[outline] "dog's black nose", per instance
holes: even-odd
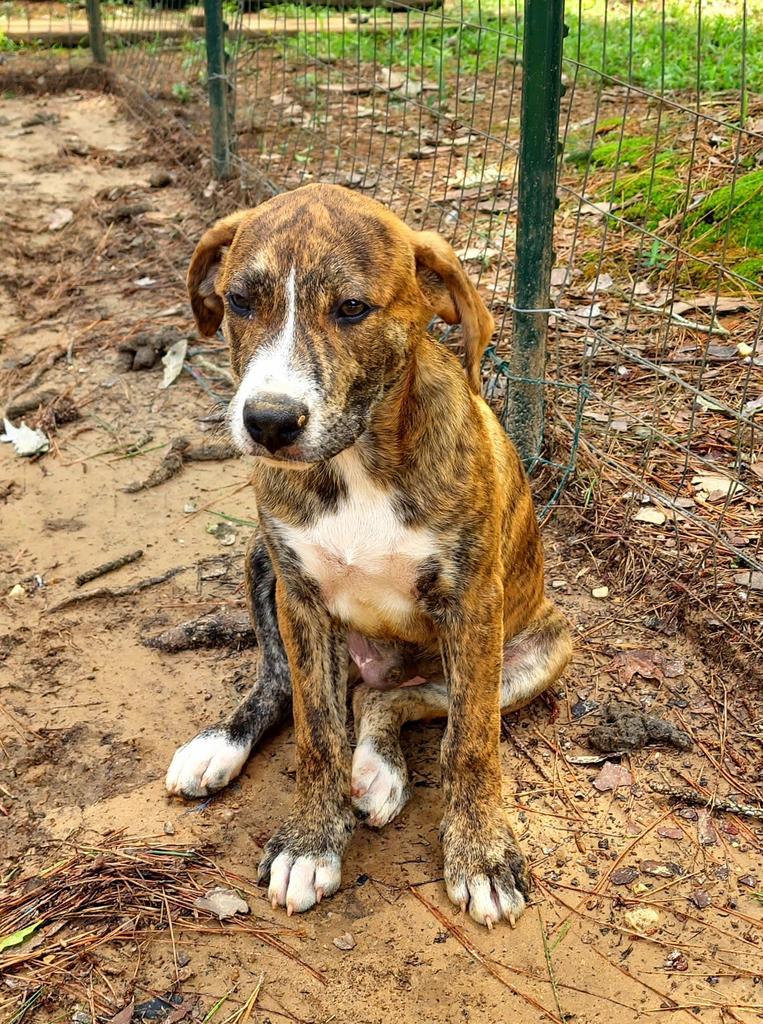
[[[307,423],[309,413],[306,405],[291,399],[274,397],[266,400],[247,401],[243,413],[243,420],[245,428],[254,441],[263,446],[273,453],[295,441],[302,432]]]

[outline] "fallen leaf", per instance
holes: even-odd
[[[457,252],[457,256],[463,261],[467,262],[476,261],[481,261],[488,262],[500,255],[500,250],[490,247],[473,246],[461,250]]]
[[[663,826],[657,830],[660,837],[676,840],[680,840],[684,838],[684,834],[683,830],[675,826]]]
[[[735,574],[734,579],[735,582],[751,590],[760,592],[763,591],[763,572],[759,570],[753,571],[746,571]]]
[[[72,221],[74,215],[72,210],[67,208],[55,208],[48,224],[48,230],[53,231],[58,231]]]
[[[601,304],[594,303],[588,306],[583,306],[577,307],[572,311],[573,315],[581,319],[588,320],[597,318],[601,316],[602,310]]]
[[[660,923],[660,916],[657,910],[650,907],[638,907],[627,911],[624,915],[624,921],[627,926],[634,931],[641,934],[651,935],[658,930]]]
[[[351,951],[357,944],[355,937],[349,932],[347,932],[333,939],[333,944],[339,949],[345,951]]]
[[[633,294],[637,296],[644,296],[652,293],[652,289],[646,281],[637,281],[633,289]]]
[[[633,785],[634,780],[632,775],[627,768],[609,761],[606,761],[592,784],[598,791],[603,792],[611,791],[621,787],[628,787]]]
[[[48,451],[50,444],[49,439],[43,431],[27,427],[23,419],[18,429],[8,419],[4,419],[4,432],[0,437],[0,442],[12,443],[17,454],[23,456],[33,456]]]
[[[0,953],[8,948],[21,944],[42,925],[44,919],[39,919],[31,924],[1,938],[0,939]]]
[[[681,306],[683,312],[690,309],[711,310],[717,313],[724,313],[745,312],[754,307],[749,300],[739,297],[716,296],[714,292],[697,295],[691,299],[686,298],[675,304]]]
[[[637,868],[630,866],[615,870],[611,876],[611,880],[614,885],[628,885],[637,879],[639,872]]]
[[[663,525],[666,521],[666,517],[665,513],[658,509],[653,507],[644,507],[637,512],[633,517],[635,521],[643,522],[659,526]]]
[[[704,473],[693,477],[692,482],[697,492],[705,492],[707,500],[711,501],[728,496],[732,497],[744,489],[741,484],[722,474]]]
[[[571,764],[578,765],[595,765],[604,763],[615,752],[611,752],[607,754],[589,755],[584,755],[567,757],[566,761]],[[615,753],[621,755],[624,751],[619,751]]]
[[[716,401],[704,395],[701,394],[696,396],[695,403],[697,405],[705,411],[714,411],[724,413],[728,412],[727,407],[723,404]]]
[[[181,339],[170,347],[162,358],[162,363],[164,367],[164,373],[162,382],[160,386],[161,389],[166,389],[175,381],[182,371],[186,356],[187,348],[187,339]]]
[[[571,274],[568,267],[561,267],[552,269],[550,282],[552,287],[563,287],[569,282]]]
[[[213,914],[222,920],[232,917],[239,913],[246,914],[250,912],[250,908],[247,902],[235,891],[221,887],[215,887],[194,901],[194,907],[201,910],[205,910]]]
[[[763,410],[763,395],[757,398],[746,402],[742,409],[742,414],[747,416],[755,414],[755,413]]]
[[[623,687],[629,685],[636,674],[645,679],[655,679],[662,683],[665,678],[675,678],[683,674],[685,667],[683,661],[678,659],[671,661],[666,660],[661,652],[648,649],[635,649],[619,652],[603,670],[616,676],[619,682]]]
[[[598,275],[591,283],[586,290],[588,294],[595,294],[598,292],[606,292],[611,288],[614,282],[612,277],[608,273],[604,273]]]

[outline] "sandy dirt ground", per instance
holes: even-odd
[[[242,606],[242,554],[255,512],[243,459],[190,463],[163,485],[129,494],[123,488],[155,470],[175,437],[206,444],[216,435],[214,391],[227,394],[225,351],[196,339],[183,288],[185,264],[209,213],[170,160],[108,95],[74,91],[58,96],[14,95],[4,101],[0,123],[0,323],[3,405],[47,391],[25,418],[49,431],[52,450],[40,457],[22,460],[8,444],[0,445],[0,892],[56,861],[69,846],[122,829],[137,842],[164,841],[207,850],[222,867],[253,880],[262,845],[287,811],[294,787],[292,730],[287,726],[258,749],[238,782],[209,802],[186,803],[166,797],[162,778],[174,748],[233,705],[250,680],[257,652],[220,649],[164,654],[143,645],[142,639],[211,609]],[[410,726],[404,736],[415,796],[397,820],[380,833],[360,826],[346,858],[341,892],[304,917],[287,920],[252,883],[246,888],[253,918],[277,928],[302,960],[321,973],[322,981],[274,948],[239,935],[184,933],[183,920],[103,952],[109,971],[88,973],[106,1021],[128,1003],[173,990],[187,1000],[189,1019],[204,1019],[222,995],[215,1021],[236,1012],[262,979],[251,1019],[365,1024],[461,1021],[754,1021],[763,1018],[761,821],[670,799],[654,785],[755,805],[760,799],[762,701],[751,670],[735,678],[704,658],[700,638],[662,632],[659,609],[634,604],[602,571],[570,523],[552,518],[546,529],[548,576],[575,629],[576,659],[555,694],[506,719],[502,749],[506,798],[535,875],[534,901],[515,929],[481,930],[449,905],[440,880],[438,753],[440,724]],[[695,743],[690,751],[653,745],[613,760],[620,787],[608,790],[587,735],[609,699],[625,700],[687,729]],[[184,565],[173,579],[129,597],[93,600],[56,611],[51,606],[74,592],[77,573],[139,548],[142,559],[88,586],[122,586]],[[117,348],[141,335],[188,341],[195,369],[163,391],[161,366],[135,373]],[[74,962],[24,1019],[90,1022],[91,1006],[75,987],[83,966]],[[35,981],[29,962],[4,972],[0,953],[0,1003],[7,1005]],[[48,227],[59,209],[72,211],[72,219],[57,231]],[[149,179],[162,170],[174,174],[168,186],[153,189]],[[596,601],[590,591],[606,584],[610,596]],[[172,950],[186,963],[179,982]]]

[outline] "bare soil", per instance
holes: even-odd
[[[256,651],[215,650],[161,654],[140,640],[214,608],[241,606],[241,558],[254,508],[245,460],[191,462],[161,486],[128,494],[123,488],[155,470],[174,438],[209,441],[218,404],[208,390],[228,394],[223,348],[195,339],[182,285],[187,258],[210,212],[169,159],[109,95],[73,93],[7,98],[0,127],[0,185],[3,189],[0,323],[3,405],[37,391],[54,392],[25,420],[50,432],[51,452],[29,460],[0,445],[0,853],[6,886],[57,861],[72,842],[94,842],[118,829],[138,839],[206,849],[223,868],[253,879],[262,846],[289,807],[294,785],[292,731],[288,726],[261,746],[238,781],[213,800],[186,804],[166,797],[162,778],[174,748],[234,704],[251,677]],[[130,1002],[173,990],[198,999],[191,1016],[201,1020],[227,994],[214,1019],[225,1020],[263,980],[251,1021],[375,1022],[663,1020],[752,1023],[763,1015],[761,819],[706,810],[654,791],[654,785],[759,806],[763,708],[752,665],[736,677],[706,656],[701,639],[668,626],[670,608],[647,607],[604,576],[584,536],[556,517],[546,525],[548,576],[576,631],[576,659],[556,694],[505,720],[505,793],[536,880],[533,903],[515,929],[481,930],[449,905],[440,880],[438,754],[441,725],[410,726],[404,738],[416,790],[401,817],[381,833],[360,827],[346,859],[341,892],[306,916],[288,921],[263,895],[250,897],[252,916],[281,930],[303,961],[324,974],[324,983],[277,950],[241,935],[184,933],[182,919],[91,959],[73,959],[24,1020],[37,1021],[108,1019]],[[651,746],[611,759],[622,767],[619,789],[605,790],[586,735],[609,699],[624,700],[689,732],[693,749]],[[193,370],[162,391],[161,364],[142,372],[127,370],[118,346],[137,336],[171,331],[189,340]],[[139,547],[143,558],[88,586],[117,587],[185,565],[169,582],[120,599],[97,599],[54,612],[50,607],[74,591],[78,573]],[[34,984],[34,960],[0,976],[0,1006],[12,1007]],[[56,208],[71,209],[72,221],[57,231],[47,229]],[[176,175],[169,187],[150,188],[150,176],[164,169]],[[349,931],[356,945],[342,950],[333,942]],[[178,982],[173,952],[189,959]],[[23,122],[42,112],[51,118],[23,129]],[[610,596],[596,601],[590,591],[607,584]]]

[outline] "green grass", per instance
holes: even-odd
[[[720,0],[711,0],[702,4],[701,34],[698,53],[698,5],[695,0],[668,0],[662,22],[662,0],[636,0],[631,11],[628,3],[606,5],[604,0],[582,0],[580,14],[574,1],[568,5],[566,18],[571,30],[565,44],[565,59],[579,62],[592,70],[581,73],[584,79],[604,75],[628,81],[652,91],[694,89],[698,82],[702,92],[741,89],[742,4]],[[746,51],[746,88],[754,92],[763,91],[763,10],[754,4],[748,4]]]
[[[736,272],[755,281],[763,283],[763,170],[755,170],[740,176],[733,185],[729,184],[712,190],[686,219],[686,232],[692,246],[698,252],[712,251],[720,253],[725,245],[727,252],[726,260]]]
[[[692,0],[667,0],[664,20],[661,0],[639,0],[633,6],[633,18],[628,3],[606,4],[605,0],[570,0],[565,18],[570,30],[564,45],[566,74],[578,76],[578,80],[589,83],[613,78],[626,81],[651,91],[700,89],[709,92],[742,88],[742,29],[741,4],[722,0],[704,0],[698,48],[697,4]],[[268,10],[274,16],[303,18],[306,29],[288,45],[319,59],[386,63],[400,70],[410,66],[415,73],[439,77],[445,63],[453,67],[457,56],[462,74],[471,75],[478,67],[489,72],[521,56],[522,22],[511,13],[500,18],[497,0],[464,0],[462,16],[451,3],[443,11],[435,9],[427,14],[425,28],[391,29],[386,11],[358,12],[374,19],[374,31],[351,29],[329,35],[324,28],[328,17],[336,18],[339,12],[323,7],[302,8],[296,5],[281,5]],[[749,5],[746,32],[746,90],[763,92],[763,6]],[[463,17],[462,26],[450,19]],[[412,14],[413,23],[421,16]]]

